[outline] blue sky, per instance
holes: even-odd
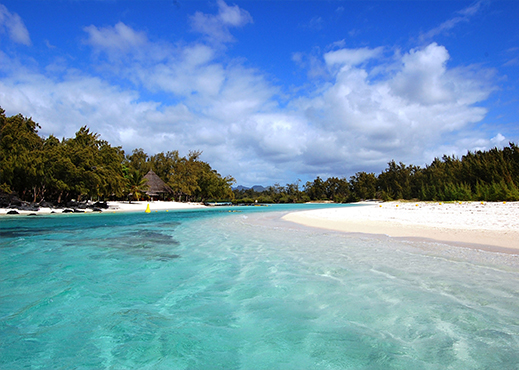
[[[359,171],[380,173],[390,160],[423,166],[442,154],[462,156],[469,150],[483,150],[519,142],[519,107],[517,87],[519,80],[519,2],[513,1],[256,1],[74,0],[0,0],[0,105],[10,115],[21,113],[40,123],[42,136],[70,137],[84,125],[129,153],[138,147],[150,154],[178,149],[183,156],[191,150],[203,150],[202,158],[223,175],[233,175],[241,185],[304,182],[318,177],[348,177]]]

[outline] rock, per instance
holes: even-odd
[[[15,210],[10,210],[12,211],[9,211],[8,210],[7,215],[12,215],[19,214],[19,212]]]
[[[78,206],[78,202],[74,200],[73,200],[66,202],[66,207],[71,208],[76,208]]]
[[[0,208],[7,208],[10,204],[10,198],[9,194],[5,193],[0,193]]]
[[[35,212],[39,211],[39,207],[32,205],[34,204],[29,204],[25,203],[24,204],[17,206],[17,209],[25,211],[31,211]]]
[[[18,206],[23,204],[22,200],[21,200],[16,196],[11,196],[10,199],[10,204],[13,206]]]
[[[61,212],[64,213],[74,213],[74,210],[72,209],[65,209]]]
[[[94,208],[108,209],[109,206],[108,206],[107,202],[97,202],[90,206]]]

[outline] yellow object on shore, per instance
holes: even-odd
[[[147,203],[147,209],[146,207],[145,213],[150,213],[151,212],[150,207],[149,203],[148,205]]]

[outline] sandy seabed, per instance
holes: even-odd
[[[303,225],[345,232],[379,234],[396,237],[431,239],[439,241],[458,244],[470,247],[519,254],[519,202],[454,202],[450,203],[430,202],[388,202],[384,203],[370,203],[357,207],[350,207],[294,212],[286,215],[282,219]]]

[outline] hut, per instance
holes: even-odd
[[[156,198],[160,198],[164,199],[166,194],[172,194],[173,190],[152,170],[151,170],[143,177],[147,180],[146,184],[148,187],[145,193],[153,200]]]

